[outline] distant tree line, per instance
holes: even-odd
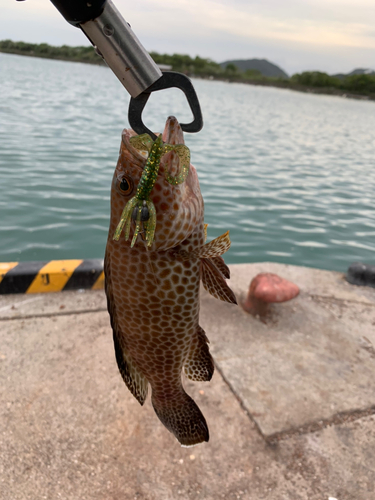
[[[96,53],[92,46],[80,46],[74,47],[65,45],[58,47],[49,45],[45,43],[39,44],[35,44],[23,42],[14,42],[10,40],[0,41],[0,52],[12,53],[14,54],[32,56],[44,58],[65,60],[72,61],[96,64],[103,64],[102,60]]]
[[[233,81],[269,85],[273,85],[300,90],[316,89],[317,91],[333,93],[349,93],[365,95],[375,98],[375,76],[364,74],[345,76],[341,78],[329,75],[323,72],[314,71],[298,73],[289,78],[277,77],[266,77],[256,70],[241,71],[233,64],[228,64],[225,69],[212,60],[197,56],[193,58],[188,55],[175,54],[171,55],[151,52],[152,57],[156,63],[171,66],[172,70],[184,73],[190,76],[194,76]],[[34,44],[23,42],[14,42],[10,40],[2,40],[0,44],[0,52],[80,62],[95,64],[103,64],[102,60],[96,53],[92,46],[81,46],[73,47],[65,45],[58,47],[49,45],[45,43],[39,44]]]
[[[313,72],[304,72],[299,74],[295,74],[290,78],[290,82],[299,85],[307,87],[324,88],[329,88],[367,95],[375,94],[375,75],[361,74],[357,74],[345,76],[342,78],[331,76],[322,72],[315,71]]]
[[[257,70],[248,70],[244,72],[240,70],[233,64],[228,64],[226,68],[224,69],[217,63],[209,59],[202,58],[198,56],[194,58],[187,55],[173,54],[174,55],[161,54],[154,52],[149,53],[157,64],[171,65],[173,71],[181,72],[191,76],[198,76],[222,78],[237,80],[247,80],[251,79],[262,80],[275,80],[263,76],[261,72]]]

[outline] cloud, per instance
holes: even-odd
[[[373,67],[373,50],[375,46],[375,2],[371,0],[152,0],[140,0],[132,4],[127,0],[113,0],[116,6],[131,25],[135,33],[148,50],[170,53],[176,52],[212,58],[217,61],[234,58],[264,57],[280,65],[289,73],[314,68],[331,72],[348,71],[356,66]],[[83,45],[89,43],[79,30],[69,25],[48,0],[30,0],[26,2],[17,2],[13,0],[2,5],[0,24],[1,37],[40,43]]]
[[[147,4],[153,7],[152,20],[142,15],[148,30],[152,30],[156,34],[158,30],[183,33],[195,33],[198,29],[207,35],[217,32],[229,34],[235,37],[264,40],[287,41],[322,46],[345,46],[375,48],[375,39],[371,33],[372,25],[369,21],[367,10],[373,12],[375,18],[375,8],[365,0],[359,0],[359,4],[356,9],[347,3],[346,8],[334,8],[345,2],[334,0],[326,0],[324,9],[322,2],[316,1],[313,6],[311,2],[304,3],[302,8],[301,3],[293,0],[278,3],[271,1],[263,2],[253,1],[245,3],[241,0],[229,3],[222,0],[148,0]],[[350,13],[351,20],[347,19]]]

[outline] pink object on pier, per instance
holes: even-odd
[[[253,278],[250,285],[248,294],[243,306],[246,311],[254,315],[258,314],[261,316],[266,313],[268,304],[284,302],[288,301],[296,297],[299,293],[299,287],[295,284],[273,273],[261,273]]]

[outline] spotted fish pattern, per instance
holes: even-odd
[[[209,440],[209,431],[204,417],[196,404],[183,388],[181,374],[183,369],[188,378],[195,381],[209,381],[214,373],[214,364],[210,354],[206,335],[199,323],[199,296],[200,280],[210,293],[222,300],[236,304],[236,299],[226,282],[229,277],[229,271],[221,256],[231,246],[228,232],[206,244],[206,226],[203,221],[204,205],[195,168],[191,164],[185,181],[175,186],[167,180],[179,175],[180,159],[173,149],[161,159],[161,165],[150,198],[155,207],[157,220],[152,247],[148,246],[143,233],[139,234],[132,249],[130,242],[121,236],[116,242],[113,238],[125,205],[134,196],[147,160],[145,152],[133,146],[138,142],[130,139],[136,135],[132,130],[123,130],[120,152],[111,187],[111,218],[105,257],[105,286],[114,342],[115,354],[120,373],[129,390],[142,406],[146,398],[150,384],[152,392],[151,399],[155,412],[167,429],[171,431],[182,445],[191,446]],[[169,117],[162,135],[163,142],[173,145],[184,144],[183,133],[175,117]]]

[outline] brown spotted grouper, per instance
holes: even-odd
[[[226,283],[229,271],[221,256],[230,246],[228,232],[206,244],[206,227],[203,220],[204,207],[196,171],[190,164],[190,156],[186,156],[186,146],[173,149],[173,145],[184,144],[183,133],[176,119],[169,117],[164,132],[156,141],[138,136],[131,130],[123,130],[119,159],[115,170],[111,191],[111,219],[105,257],[105,284],[117,363],[125,384],[142,406],[146,398],[149,384],[152,390],[152,404],[157,415],[166,428],[171,431],[182,445],[191,446],[209,439],[208,427],[200,409],[184,390],[181,379],[182,368],[188,378],[195,381],[209,381],[213,375],[214,367],[205,333],[199,325],[199,295],[200,279],[208,291],[216,297],[236,304],[235,296]],[[154,178],[146,191],[141,189],[153,174]],[[127,228],[124,235],[119,236],[123,227]],[[188,157],[188,164],[182,164]]]

